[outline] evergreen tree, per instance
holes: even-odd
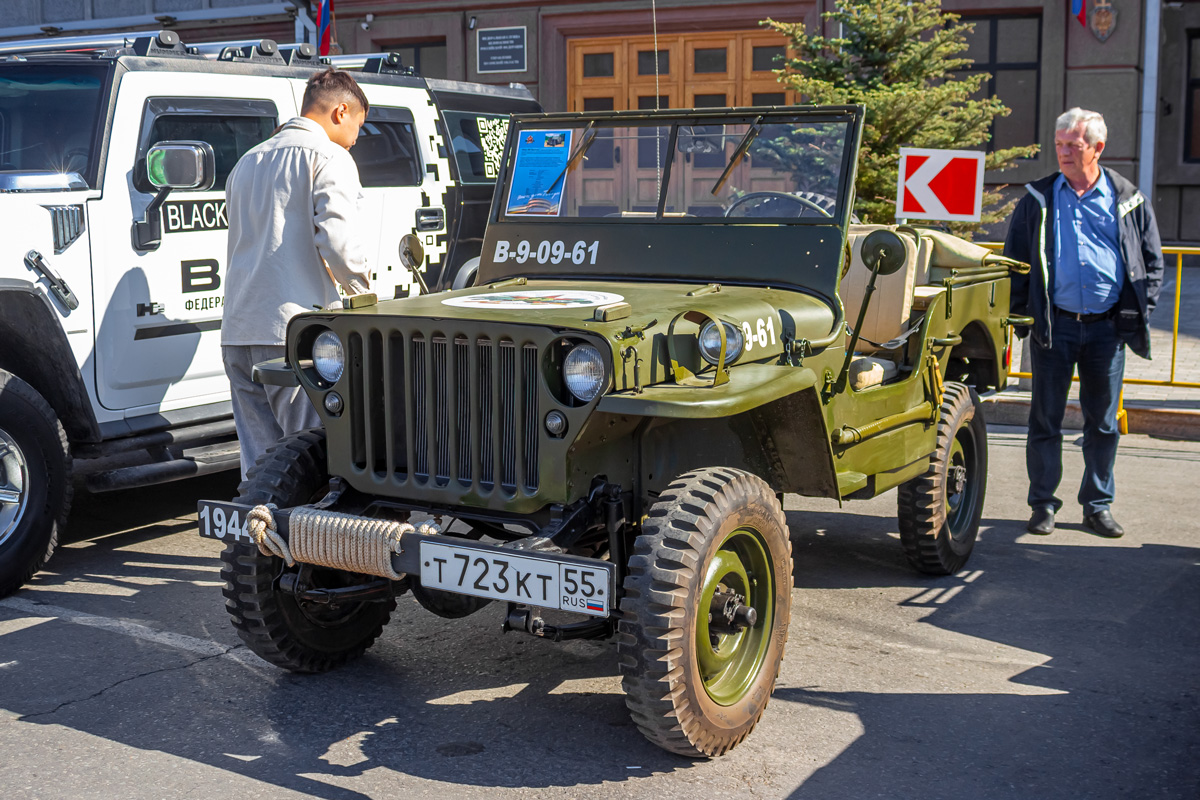
[[[855,211],[863,222],[889,223],[894,220],[900,146],[951,149],[978,149],[989,140],[992,121],[1011,112],[997,97],[980,98],[980,87],[990,77],[984,72],[955,72],[973,63],[963,55],[968,47],[965,36],[974,26],[941,9],[940,0],[840,0],[834,10],[822,16],[839,35],[828,37],[806,31],[803,24],[766,20],[763,24],[787,36],[795,55],[777,73],[781,82],[797,92],[803,102],[817,104],[865,104],[866,116],[858,167]],[[982,223],[951,223],[951,229],[964,234],[1007,217],[1016,201],[1005,203],[999,191],[984,191]],[[1002,170],[1038,153],[1037,145],[994,150],[985,157],[987,170]]]

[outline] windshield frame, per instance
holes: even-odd
[[[865,107],[855,106],[572,113],[513,116],[480,257],[478,283],[482,285],[513,278],[629,282],[713,283],[784,288],[817,294],[836,307],[837,288],[844,259]],[[760,116],[767,119],[844,120],[850,121],[839,180],[841,204],[835,217],[814,217],[809,220],[697,217],[690,218],[618,217],[503,216],[514,158],[514,137],[533,123],[544,129],[568,125],[581,129],[590,121],[667,120],[700,125],[739,121],[752,125]]]
[[[498,176],[489,220],[490,224],[583,224],[620,225],[624,224],[687,225],[835,225],[845,231],[854,203],[853,191],[864,111],[862,106],[843,106],[742,107],[713,109],[673,109],[650,111],[579,112],[513,115]],[[750,128],[782,123],[808,124],[845,123],[847,127],[838,179],[835,212],[831,218],[805,217],[793,218],[777,217],[761,218],[739,217],[683,216],[664,214],[664,203],[675,158],[668,159],[663,166],[662,187],[657,212],[652,216],[615,218],[548,215],[537,217],[504,213],[511,187],[516,156],[515,141],[520,132],[570,127],[582,132],[594,124],[593,130],[611,130],[616,127],[669,126],[668,146],[673,154],[681,128],[719,125],[744,125]],[[574,165],[559,178],[563,183],[581,165]]]
[[[25,69],[35,68],[70,73],[91,72],[100,78],[95,116],[91,124],[88,164],[86,170],[78,172],[91,190],[100,190],[103,171],[103,163],[108,155],[104,133],[111,122],[113,88],[116,78],[116,71],[114,62],[100,61],[88,58],[58,56],[45,58],[31,56],[18,59],[0,59],[0,70]],[[46,171],[20,170],[9,174],[33,173]]]

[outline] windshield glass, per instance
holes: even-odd
[[[93,178],[95,132],[107,67],[86,65],[57,66],[53,65],[15,64],[0,68],[0,172],[77,172],[91,182]]]
[[[500,214],[503,220],[515,222],[568,218],[618,222],[639,219],[663,223],[740,223],[789,222],[829,224],[841,217],[851,123],[845,119],[822,119],[811,115],[786,118],[743,116],[709,124],[689,124],[694,120],[678,119],[572,121],[568,124],[524,123],[514,140]]]

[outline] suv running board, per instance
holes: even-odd
[[[99,493],[155,485],[237,468],[240,464],[239,446],[236,440],[184,450],[177,459],[99,471],[86,476],[84,483],[89,492]]]

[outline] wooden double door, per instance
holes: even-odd
[[[653,36],[586,38],[568,39],[568,109],[573,111],[785,105],[796,102],[795,94],[780,84],[772,70],[780,68],[787,49],[783,35],[755,30],[658,35],[657,45]],[[592,148],[580,176],[581,184],[575,203],[602,211],[652,210],[656,204],[663,159],[667,156],[651,130],[645,130],[627,141],[599,142]],[[684,182],[679,175],[672,181],[674,192],[668,199],[668,209],[694,213],[720,213],[720,203],[711,199],[700,208],[691,195],[685,196]],[[688,159],[688,174],[711,182],[727,162],[723,146],[720,151]]]

